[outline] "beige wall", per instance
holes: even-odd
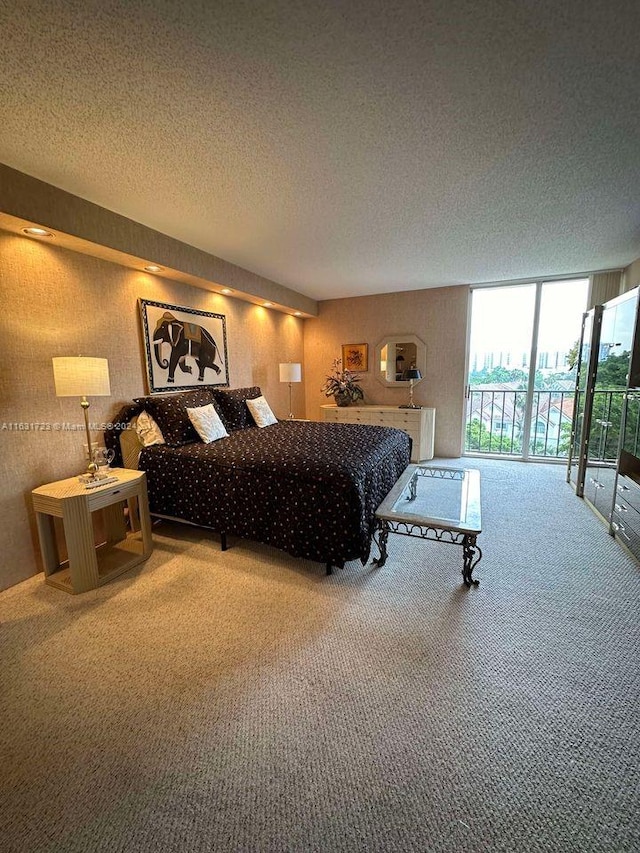
[[[298,318],[143,273],[31,239],[0,231],[0,291],[3,299],[0,320],[0,475],[2,479],[0,554],[0,589],[42,570],[29,494],[33,487],[78,473],[83,467],[83,433],[9,429],[2,426],[17,423],[83,423],[78,399],[55,397],[51,358],[62,354],[106,357],[109,361],[112,397],[92,399],[89,420],[99,422],[111,420],[122,404],[146,391],[137,300],[141,297],[221,313],[226,316],[231,387],[259,384],[279,417],[288,413],[288,386],[279,383],[278,362],[303,360],[303,321]],[[302,385],[293,385],[294,407],[300,413],[303,407]]]
[[[278,283],[205,252],[27,175],[0,164],[0,228],[20,234],[23,225],[34,224],[53,230],[59,245],[141,270],[150,262],[165,267],[165,277],[211,290],[220,290],[222,286],[230,287],[242,298],[247,297],[257,305],[266,300],[314,316],[317,312],[316,301]]]
[[[414,399],[416,403],[436,408],[435,450],[437,456],[456,457],[461,455],[464,413],[465,368],[469,287],[462,286],[324,301],[319,303],[319,315],[317,319],[306,321],[304,338],[306,411],[307,417],[318,418],[321,404],[334,402],[326,399],[320,390],[334,358],[340,358],[342,343],[369,343],[369,371],[361,376],[366,403],[398,405],[408,401],[408,392],[405,386],[399,389],[389,388],[378,382],[373,373],[373,358],[376,345],[387,335],[415,334],[426,343],[426,377],[415,386]]]
[[[640,284],[640,258],[638,259],[624,269],[622,277],[621,293],[627,292]]]
[[[592,308],[596,305],[602,304],[617,297],[623,292],[623,272],[618,270],[609,272],[593,274],[590,278],[590,285],[588,301],[588,309]]]

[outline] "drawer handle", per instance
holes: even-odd
[[[591,477],[590,478],[590,482],[594,485],[596,489],[604,488],[604,484],[599,483],[595,478]]]
[[[612,522],[612,526],[615,532],[620,534],[622,536],[628,541],[631,541],[629,536],[625,533],[626,529],[624,525],[616,522]]]
[[[623,492],[630,491],[629,487],[625,485],[619,483],[617,487],[618,491]]]
[[[625,513],[628,512],[628,508],[624,506],[617,503],[615,503],[614,506],[615,510],[621,513]]]

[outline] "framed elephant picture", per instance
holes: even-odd
[[[227,351],[226,321],[224,315],[144,299],[140,299],[139,303],[145,351],[149,393],[169,392],[204,386],[229,386]]]

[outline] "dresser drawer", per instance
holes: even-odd
[[[389,417],[388,413],[374,412],[369,415],[370,421],[373,425],[391,427],[396,427],[395,422]]]
[[[88,505],[91,512],[98,510],[113,503],[115,499],[125,500],[138,494],[140,489],[140,483],[138,479],[134,481],[115,483],[108,489],[99,488],[95,491],[89,492],[87,498]]]
[[[616,537],[637,557],[640,558],[640,533],[635,530],[629,523],[627,516],[621,516],[615,509],[612,514],[611,524]]]
[[[324,421],[333,422],[337,422],[340,420],[339,415],[339,410],[336,408],[323,408],[322,412],[322,416]]]
[[[613,511],[617,519],[628,528],[634,530],[640,537],[640,514],[617,492],[615,498]]]
[[[416,427],[421,423],[421,411],[419,410],[414,411],[400,410],[395,411],[387,415],[387,419],[393,422],[394,425],[399,424],[410,425]]]
[[[621,499],[630,507],[634,509],[636,512],[640,513],[640,488],[635,482],[624,476],[619,476],[616,488],[616,502]]]
[[[366,424],[368,425],[372,423],[372,419],[370,413],[355,413],[349,416],[344,417],[345,422],[356,424]]]

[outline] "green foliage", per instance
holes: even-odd
[[[617,393],[598,393],[597,385],[594,394],[588,452],[589,458],[605,461],[616,461],[618,454],[618,449],[622,412],[624,391],[621,390]]]
[[[465,450],[471,452],[480,452],[515,455],[520,455],[522,451],[521,429],[524,418],[523,414],[516,411],[516,424],[514,430],[510,429],[502,433],[498,431],[490,431],[478,418],[474,418],[466,427],[466,435]],[[568,456],[571,434],[571,423],[562,423],[560,429],[560,435],[557,441],[552,438],[548,439],[544,436],[533,440],[530,447],[530,454],[534,456],[549,457],[555,458]]]
[[[510,389],[505,392],[513,403],[513,412],[514,428],[503,432],[491,430],[476,417],[466,428],[466,442],[465,449],[469,451],[518,455],[522,453],[522,433],[525,417],[526,391],[529,380],[529,372],[520,368],[512,369],[498,366],[493,368],[469,373],[469,383],[472,389],[479,386],[491,392],[492,387],[508,385]],[[571,427],[570,423],[564,421],[560,426],[559,438],[549,435],[535,435],[533,423],[531,436],[530,455],[556,458],[568,456],[570,443]],[[573,366],[566,370],[552,373],[536,370],[534,388],[538,391],[556,391],[560,387],[565,395],[571,397],[572,391],[566,391],[566,381],[574,382],[576,377],[575,362],[577,355],[577,343],[575,354],[569,354],[569,363]],[[613,378],[618,375],[617,364],[610,368],[610,374]]]
[[[504,433],[490,433],[482,422],[475,417],[466,427],[466,436],[465,449],[472,452],[477,451],[492,453],[513,454],[519,454],[521,451],[521,442],[518,436],[514,435],[513,438],[511,431]]]
[[[518,382],[521,388],[526,388],[528,380],[528,373],[520,369],[510,369],[500,366],[489,369],[485,368],[479,371],[474,371],[469,374],[469,383],[472,385],[486,385]]]
[[[570,371],[574,371],[577,365],[578,361],[580,341],[578,339],[571,348],[567,356],[567,363]]]
[[[558,447],[558,455],[568,457],[571,440],[571,430],[572,426],[571,423],[562,423],[560,431],[560,435]]]
[[[326,377],[325,382],[320,390],[324,392],[327,397],[333,396],[337,399],[339,395],[347,398],[352,402],[356,402],[364,398],[363,389],[359,386],[360,378],[347,369],[342,369],[342,363],[341,359],[334,359],[332,365],[332,372]]]
[[[629,352],[624,352],[619,355],[610,355],[603,361],[598,364],[595,385],[596,389],[609,389],[626,388],[629,365]]]
[[[484,368],[483,370],[470,372],[469,377],[469,385],[474,386],[490,386],[498,384],[509,384],[516,390],[526,390],[529,379],[529,372],[521,369],[510,369],[500,366],[489,369]],[[554,390],[559,381],[575,381],[575,370],[545,374],[538,369],[535,374],[535,389],[540,390]]]

